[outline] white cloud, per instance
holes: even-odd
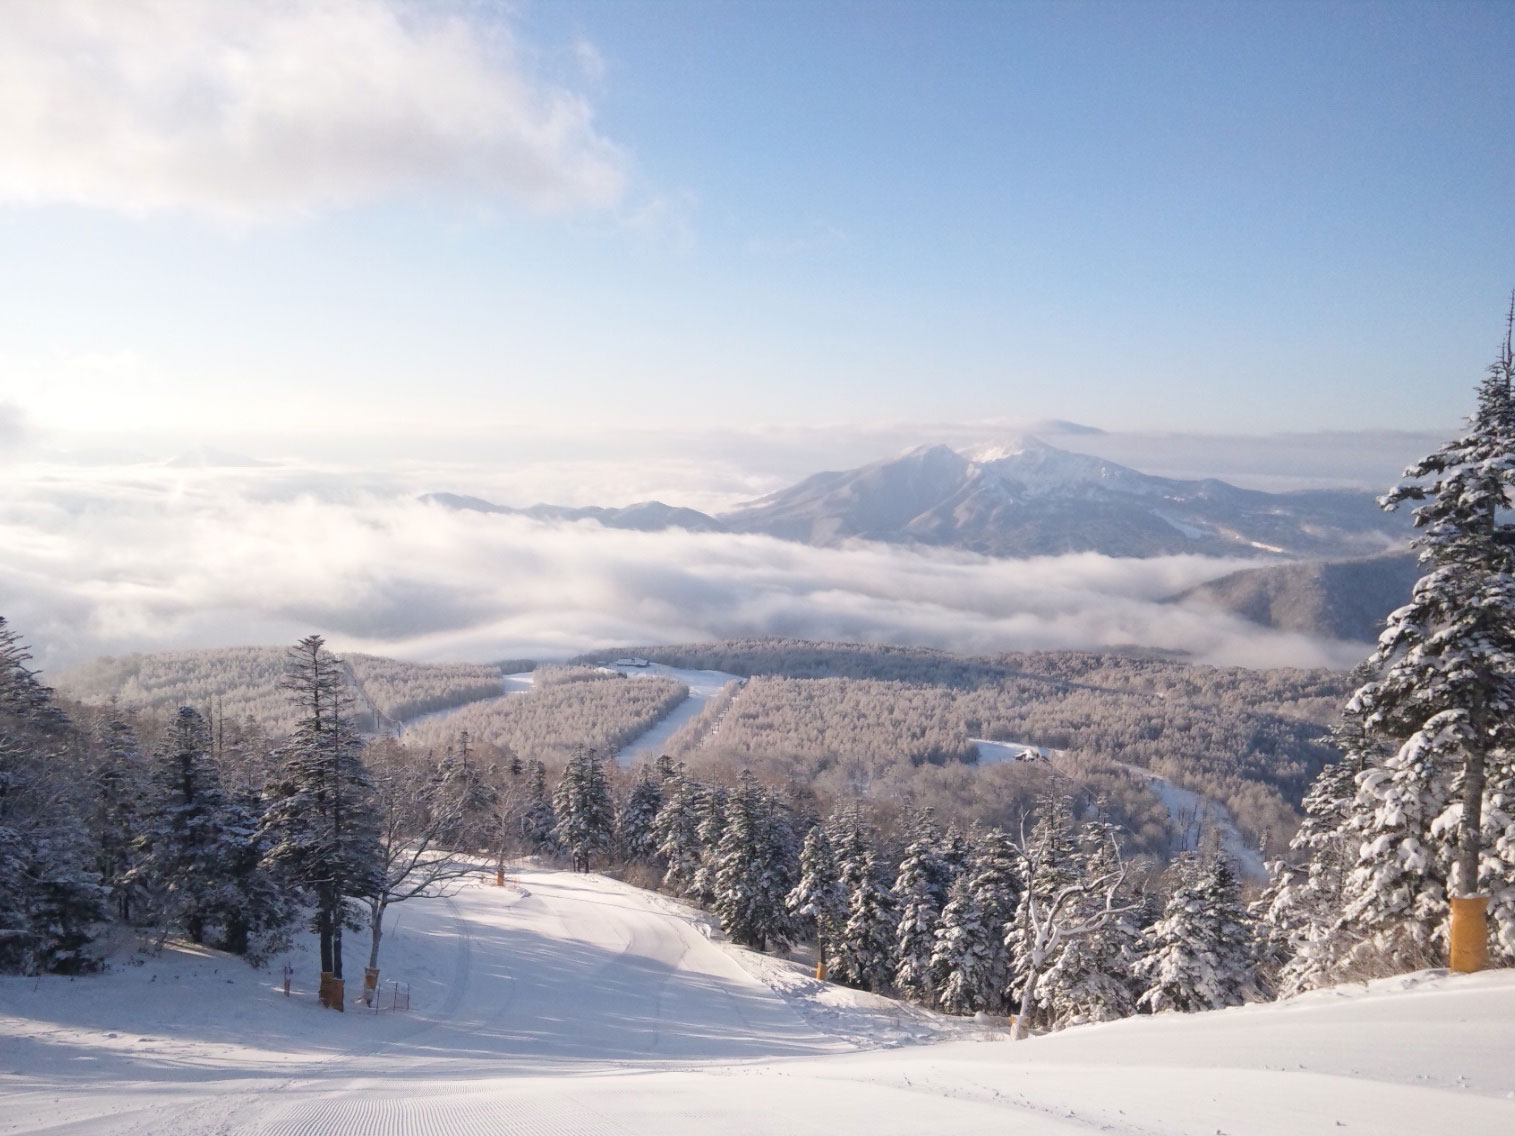
[[[4,460],[19,451],[25,443],[29,434],[26,418],[19,406],[12,402],[0,401],[0,460]]]
[[[1015,561],[876,545],[822,550],[749,535],[617,532],[592,525],[555,526],[428,507],[382,486],[287,470],[133,468],[101,480],[86,471],[48,466],[0,486],[0,608],[48,667],[98,654],[177,646],[286,641],[305,631],[320,630],[340,645],[417,657],[486,659],[518,654],[561,655],[603,645],[768,634],[930,645],[969,651],[1139,645],[1189,651],[1202,660],[1257,665],[1348,665],[1361,650],[1262,629],[1233,618],[1158,602],[1166,596],[1238,565],[1199,557],[1128,560],[1082,555]]]
[[[626,184],[628,159],[594,124],[592,107],[584,95],[538,80],[525,70],[508,31],[473,6],[393,0],[217,0],[213,3],[176,3],[171,0],[48,0],[44,3],[7,5],[0,45],[0,201],[36,204],[66,202],[132,212],[180,210],[242,222],[290,216],[394,194],[439,191],[474,201],[507,197],[546,211],[616,205]]]

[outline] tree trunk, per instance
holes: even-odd
[[[1022,994],[1019,1010],[1016,1016],[1016,1024],[1013,1036],[1015,1040],[1023,1040],[1029,1038],[1029,1023],[1034,1004],[1035,989],[1038,977],[1038,968],[1033,964],[1028,975]]]
[[[318,892],[317,929],[319,938],[320,966],[321,971],[328,974],[332,973],[333,959],[331,924],[331,910],[325,887]]]
[[[332,918],[332,974],[334,979],[343,980],[342,961],[342,921],[341,912],[336,912]]]
[[[374,970],[378,969],[378,959],[380,943],[382,936],[382,922],[385,912],[386,904],[382,901],[375,904],[372,909],[371,926],[371,947],[368,968]]]
[[[1460,825],[1460,842],[1458,864],[1460,878],[1453,893],[1461,897],[1471,897],[1479,894],[1478,883],[1482,844],[1481,822],[1482,800],[1485,784],[1485,754],[1480,733],[1478,748],[1466,756],[1462,814]]]

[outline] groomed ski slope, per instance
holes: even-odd
[[[813,980],[801,966],[713,942],[702,918],[683,906],[601,877],[524,868],[507,890],[474,884],[450,900],[405,903],[385,944],[385,975],[412,982],[411,1013],[324,1012],[314,1004],[309,954],[295,952],[297,994],[286,1001],[278,987],[279,966],[257,973],[224,956],[171,948],[134,966],[126,949],[103,978],[0,979],[0,1132],[188,1134],[432,1134],[648,1134],[1028,1133],[1229,1134],[1444,1132],[1461,1136],[1515,1132],[1515,972],[1456,978],[1425,974],[1214,1014],[1136,1019],[1013,1043],[999,1030],[943,1018]],[[357,937],[349,944],[349,974],[362,973]]]

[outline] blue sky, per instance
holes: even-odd
[[[0,59],[0,400],[35,433],[474,435],[500,430],[1066,418],[1110,429],[1252,432],[1451,426],[1466,412],[1515,280],[1515,7],[1507,4],[1097,4],[371,3],[175,5],[61,2],[27,7]]]

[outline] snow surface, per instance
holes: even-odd
[[[977,749],[979,764],[992,764],[1002,762],[1019,762],[1035,760],[1050,760],[1057,751],[1044,747],[1026,744],[971,738],[969,740]]]
[[[276,976],[212,952],[170,947],[152,959],[121,950],[111,973],[95,978],[0,979],[0,1133],[317,1136],[328,1133],[707,1135],[717,1133],[1070,1133],[1176,1134],[1417,1133],[1495,1134],[1515,1129],[1515,971],[1452,978],[1438,971],[1313,994],[1280,1005],[1134,1019],[1011,1043],[1006,1032],[814,981],[803,964],[740,950],[719,941],[703,917],[676,902],[597,876],[524,868],[504,890],[475,883],[450,900],[401,905],[385,945],[384,974],[413,984],[411,1013],[329,1012],[315,1006],[310,953],[295,951],[296,996],[284,999]],[[363,954],[354,936],[347,955],[355,973]]]

